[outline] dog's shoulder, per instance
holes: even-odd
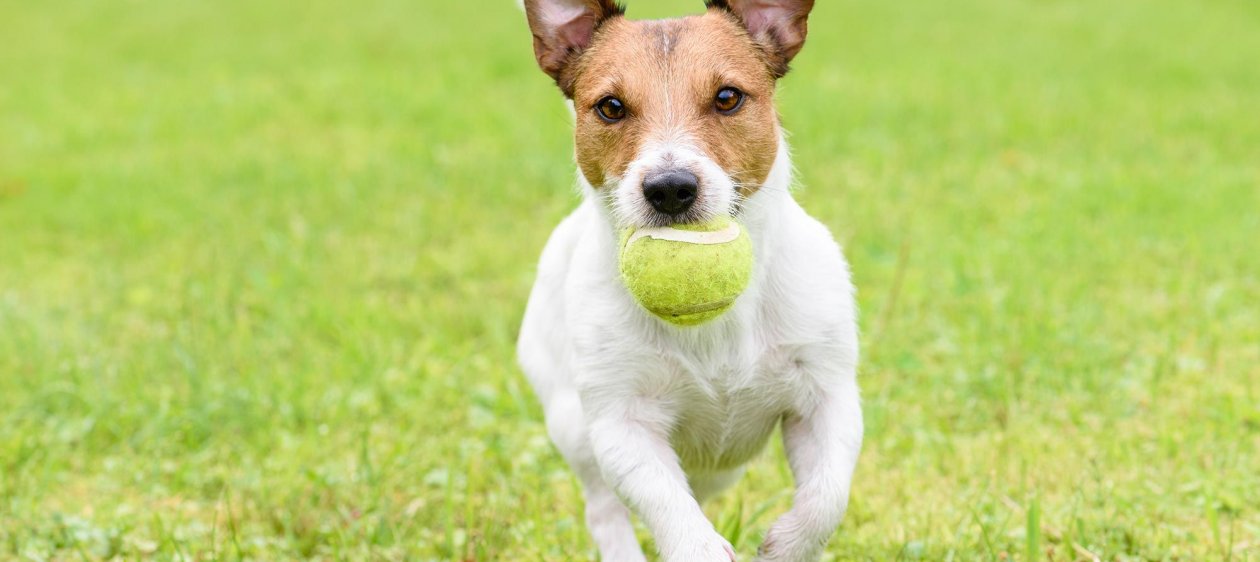
[[[556,226],[545,245],[538,263],[537,274],[526,308],[517,345],[517,358],[524,371],[539,387],[566,372],[564,365],[569,344],[569,328],[566,321],[569,304],[565,289],[572,272],[574,259],[585,233],[593,221],[590,214],[596,211],[588,200],[583,203]]]
[[[794,322],[814,318],[850,324],[853,320],[853,287],[849,266],[839,245],[826,225],[810,215],[792,201],[778,225],[779,234],[767,251],[765,292],[762,301],[766,306],[783,307]]]

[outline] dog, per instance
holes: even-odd
[[[586,524],[605,562],[644,562],[630,515],[636,514],[652,534],[662,560],[673,562],[734,561],[736,553],[702,512],[701,502],[737,481],[779,425],[796,487],[792,507],[772,524],[758,550],[757,561],[816,561],[844,515],[864,430],[856,374],[859,354],[855,304],[848,265],[828,229],[805,212],[790,194],[792,166],[773,100],[777,81],[804,44],[812,0],[710,0],[703,14],[669,20],[631,21],[612,0],[523,0],[538,66],[555,81],[574,109],[576,162],[583,201],[554,231],[543,250],[518,341],[518,360],[543,406],[548,434],[583,485]],[[627,229],[706,221],[724,214],[738,220],[753,241],[753,279],[728,312],[697,327],[678,327],[652,316],[632,298],[618,274],[619,233]]]

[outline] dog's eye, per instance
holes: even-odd
[[[716,110],[720,113],[728,115],[735,113],[741,107],[744,100],[745,96],[742,92],[734,88],[726,87],[718,91],[714,99],[714,105]]]
[[[608,96],[601,99],[596,105],[596,112],[601,119],[609,123],[613,123],[622,120],[626,114],[626,110],[622,101],[612,96]]]

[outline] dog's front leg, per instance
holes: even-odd
[[[652,532],[663,560],[667,562],[731,562],[736,559],[730,544],[716,532],[693,497],[680,463],[668,440],[671,414],[657,402],[639,398],[626,405],[591,403],[587,411],[592,418],[590,434],[593,451],[604,477],[631,509],[636,512]]]
[[[812,562],[818,560],[828,540],[839,525],[847,507],[852,473],[855,467],[861,445],[863,426],[856,384],[850,383],[841,388],[830,389],[809,412],[787,416],[783,423],[783,438],[789,462],[796,481],[796,490],[793,507],[773,524],[759,550],[758,562]]]

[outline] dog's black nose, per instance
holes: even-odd
[[[648,177],[643,183],[644,196],[651,205],[659,212],[671,215],[677,215],[686,212],[695,201],[698,190],[698,178],[692,173],[685,170],[669,170]]]

